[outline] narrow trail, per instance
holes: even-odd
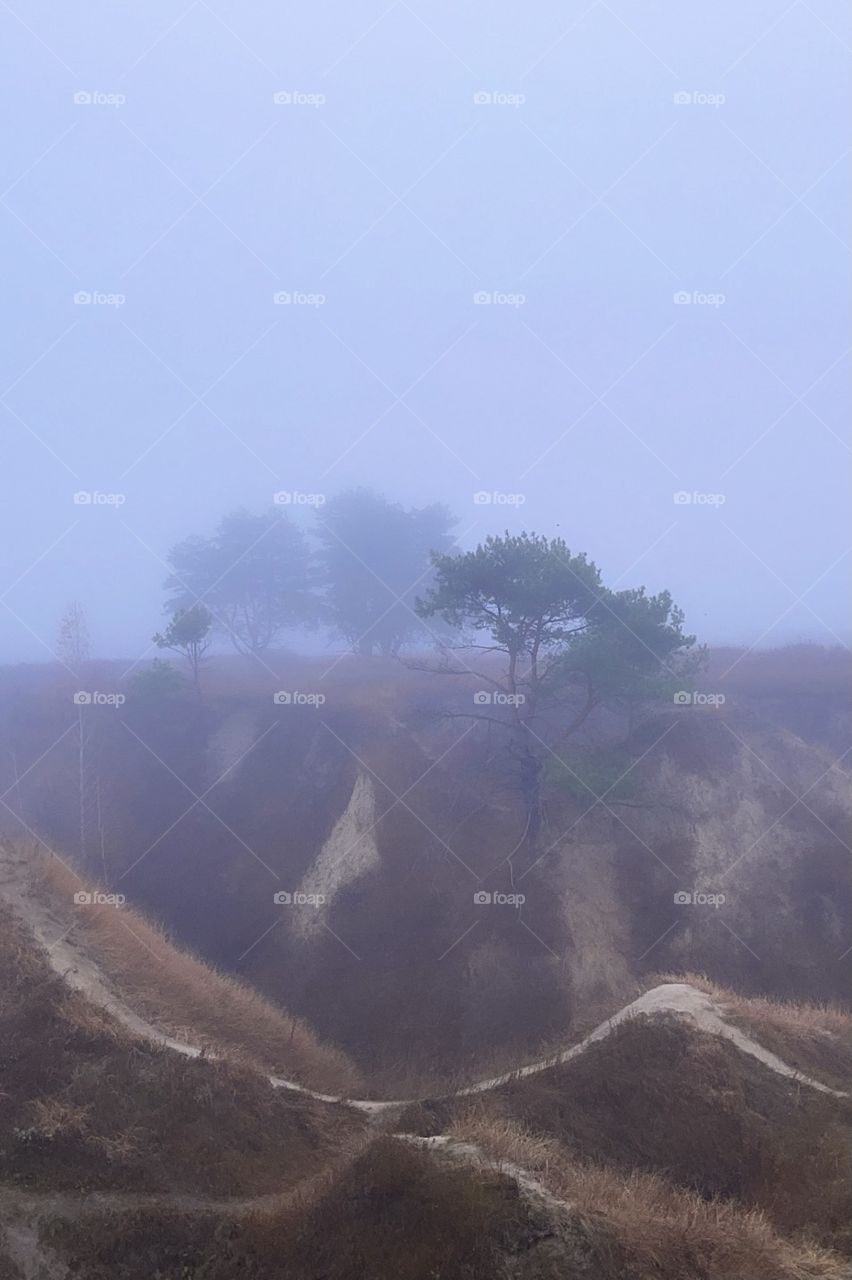
[[[6,1257],[14,1266],[16,1280],[19,1274],[23,1280],[65,1280],[69,1273],[64,1263],[48,1248],[41,1242],[38,1216],[3,1213],[0,1225],[0,1242]]]
[[[620,1025],[633,1017],[673,1014],[690,1018],[700,1030],[721,1036],[777,1074],[822,1093],[838,1097],[850,1096],[794,1069],[739,1028],[728,1022],[718,1004],[704,991],[685,983],[664,983],[649,990],[611,1016],[578,1043],[549,1057],[453,1091],[441,1098],[458,1098],[477,1095],[569,1062],[612,1033]],[[136,1013],[125,1001],[114,993],[96,961],[73,940],[73,929],[63,934],[62,927],[42,902],[28,890],[25,858],[0,848],[0,894],[23,923],[30,928],[46,951],[49,962],[57,974],[127,1028],[149,1042],[192,1058],[216,1056],[189,1042],[176,1039]],[[280,1075],[266,1076],[272,1087],[294,1091],[321,1102],[341,1105],[374,1117],[402,1110],[424,1099],[418,1098],[387,1100],[356,1099],[320,1092]]]
[[[628,1019],[641,1015],[651,1016],[671,1013],[688,1017],[702,1030],[730,1040],[743,1052],[755,1058],[775,1073],[824,1093],[839,1097],[848,1097],[848,1093],[830,1087],[790,1066],[741,1030],[727,1021],[721,1008],[707,993],[687,983],[665,983],[652,988],[601,1024],[579,1043],[548,1058],[461,1089],[454,1096],[466,1096],[484,1092],[568,1062],[580,1055],[592,1044],[606,1038],[615,1028]]]
[[[301,1184],[290,1191],[247,1198],[224,1199],[171,1193],[38,1191],[0,1187],[0,1244],[24,1280],[67,1280],[71,1273],[65,1261],[56,1255],[42,1238],[41,1226],[59,1218],[74,1222],[97,1218],[105,1212],[120,1213],[159,1210],[174,1213],[186,1212],[234,1218],[274,1212],[304,1193]],[[573,1211],[571,1204],[558,1199],[530,1173],[509,1161],[495,1159],[478,1146],[446,1136],[428,1137],[400,1134],[393,1136],[399,1141],[484,1170],[494,1170],[514,1180],[524,1198],[552,1216],[561,1218]]]
[[[82,1218],[105,1211],[124,1212],[148,1208],[234,1214],[261,1212],[279,1207],[292,1192],[228,1199],[168,1193],[82,1193],[0,1188],[0,1215],[5,1249],[26,1280],[64,1280],[66,1267],[40,1244],[38,1223],[48,1217]],[[28,887],[25,858],[0,847],[0,895],[41,944],[53,969],[70,985],[136,1035],[153,1044],[195,1059],[203,1055],[202,1047],[173,1038],[142,1017],[110,989],[109,982],[95,960],[83,950],[50,911]],[[846,1098],[850,1095],[800,1073],[725,1019],[724,1012],[708,994],[686,983],[665,983],[649,990],[609,1018],[578,1043],[554,1055],[497,1076],[493,1076],[443,1096],[447,1099],[475,1096],[567,1063],[610,1035],[619,1025],[634,1017],[672,1014],[690,1019],[699,1029],[722,1037],[778,1075],[825,1094]],[[558,1199],[529,1171],[504,1160],[497,1160],[478,1146],[443,1135],[429,1137],[395,1132],[396,1140],[483,1168],[497,1169],[515,1180],[523,1195],[551,1212],[568,1213],[572,1205]],[[423,1099],[369,1100],[324,1094],[278,1075],[266,1076],[272,1088],[289,1090],[322,1102],[346,1107],[366,1114],[370,1123],[390,1118]]]
[[[0,1186],[0,1247],[25,1280],[66,1280],[71,1273],[65,1261],[58,1257],[42,1237],[41,1226],[57,1219],[78,1222],[94,1219],[105,1213],[131,1213],[147,1210],[235,1217],[274,1212],[304,1193],[303,1183],[286,1191],[250,1197],[218,1198],[167,1192],[42,1191]]]
[[[160,1210],[206,1214],[240,1216],[275,1211],[304,1195],[305,1182],[287,1190],[251,1196],[219,1197],[169,1192],[40,1190],[0,1185],[0,1222],[55,1216],[77,1220],[98,1216],[105,1212],[125,1212]],[[498,1168],[521,1185],[524,1189],[550,1207],[567,1208],[566,1203],[557,1199],[530,1174],[519,1166],[504,1160],[497,1161],[477,1145],[444,1135],[428,1137],[411,1134],[393,1134],[393,1138],[410,1146],[442,1153],[451,1158],[493,1169]],[[325,1176],[324,1172],[314,1176],[314,1181],[319,1181]]]
[[[529,1171],[506,1159],[497,1159],[475,1144],[443,1135],[426,1137],[410,1134],[395,1135],[399,1140],[422,1149],[440,1152],[454,1159],[486,1169],[495,1169],[513,1179],[526,1198],[535,1202],[551,1212],[564,1213],[573,1209],[571,1204],[556,1197]]]
[[[31,1189],[0,1186],[0,1213],[48,1215],[78,1219],[97,1216],[105,1211],[134,1211],[148,1209],[162,1209],[202,1213],[229,1213],[238,1215],[277,1208],[290,1196],[292,1192],[275,1192],[252,1197],[213,1197],[176,1192],[134,1192],[87,1191],[81,1192]]]

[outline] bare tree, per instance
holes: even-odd
[[[74,600],[68,606],[60,621],[57,642],[57,654],[64,666],[78,679],[90,655],[90,638],[84,610],[79,601]],[[79,831],[79,850],[81,858],[85,858],[87,820],[86,811],[88,730],[85,722],[83,700],[74,694],[77,713],[77,752]]]
[[[57,643],[57,652],[61,661],[77,676],[90,656],[90,644],[89,633],[84,610],[79,601],[72,601],[67,608],[60,622]]]

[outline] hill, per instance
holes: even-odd
[[[335,665],[282,657],[270,673],[223,661],[208,674],[204,703],[179,706],[129,686],[125,707],[87,707],[78,721],[43,673],[0,685],[8,791],[2,818],[11,834],[37,841],[160,921],[173,939],[299,1020],[353,1062],[328,1090],[346,1089],[346,1070],[392,1092],[419,1092],[543,1054],[628,1002],[662,970],[697,972],[756,997],[848,1001],[852,879],[846,837],[852,806],[840,738],[852,744],[847,654],[807,648],[763,654],[717,651],[703,684],[725,688],[725,703],[659,708],[629,729],[608,716],[593,720],[577,743],[550,758],[545,789],[547,822],[534,857],[523,846],[523,814],[487,729],[451,718],[474,695],[472,678],[448,681],[392,663],[347,659]],[[325,692],[322,706],[275,704],[269,685]],[[150,957],[120,930],[141,961],[133,967],[149,981]],[[110,912],[90,913],[89,930],[107,927]],[[831,734],[818,735],[831,704]],[[504,894],[525,898],[519,909],[505,904]]]
[[[6,863],[0,956],[4,1095],[0,1136],[0,1263],[11,1280],[84,1274],[92,1280],[252,1276],[349,1279],[366,1274],[422,1278],[661,1277],[840,1280],[850,1270],[837,1251],[848,1248],[848,1099],[814,1078],[810,1082],[729,1020],[719,998],[680,983],[657,987],[558,1058],[468,1088],[455,1098],[409,1105],[331,1100],[306,1087],[265,1076],[248,1051],[239,1062],[236,1043],[217,1049],[221,1057],[193,1053],[191,1022],[176,1040],[113,985],[113,951],[72,925],[72,951],[60,958],[38,939],[56,883],[40,875],[29,881],[30,910],[21,908],[19,863]],[[179,999],[186,957],[167,952],[159,996],[167,1010],[173,970]],[[836,1014],[829,1035],[840,1043],[823,1058],[834,1073],[846,1059],[848,1026]],[[820,1011],[775,1009],[776,1039],[785,1024],[816,1025]],[[735,1012],[740,1025],[767,1025],[767,1009],[740,998]]]

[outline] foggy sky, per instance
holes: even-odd
[[[209,531],[228,509],[265,510],[278,490],[328,494],[363,483],[407,504],[448,503],[465,546],[504,528],[558,534],[599,562],[607,585],[669,587],[702,640],[770,644],[803,637],[848,642],[850,25],[840,0],[735,0],[707,5],[486,0],[320,0],[290,7],[267,0],[147,0],[144,5],[13,0],[0,10],[4,137],[1,216],[6,255],[2,364],[4,465],[0,659],[50,660],[60,614],[72,597],[84,603],[97,655],[137,656],[161,623],[166,551],[179,538]],[[123,495],[123,505],[74,503],[76,492]],[[518,506],[474,503],[478,491],[523,497]],[[122,305],[74,303],[78,292],[124,297]],[[725,499],[676,504],[676,491]],[[276,305],[278,292],[325,298]],[[516,299],[476,305],[478,292]]]

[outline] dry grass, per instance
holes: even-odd
[[[638,1017],[620,1024],[609,1037],[566,1064],[499,1086],[488,1098],[506,1119],[558,1142],[570,1159],[600,1164],[620,1173],[661,1174],[685,1190],[709,1199],[727,1199],[764,1212],[780,1232],[805,1235],[831,1248],[852,1248],[852,1165],[849,1158],[852,1111],[847,1101],[822,1095],[773,1073],[724,1038],[700,1031],[677,1017]],[[422,1104],[402,1116],[400,1123],[420,1133],[444,1132],[467,1111],[469,1101],[458,1099]]]
[[[390,684],[429,691],[436,684],[433,677],[416,666],[435,662],[434,652],[409,650],[401,660],[367,659],[343,652],[343,645],[320,656],[301,654],[291,649],[268,650],[264,666],[246,657],[230,653],[212,654],[205,663],[203,677],[205,692],[212,697],[256,693],[266,696],[276,680],[301,680],[305,688],[335,687],[340,696],[351,691],[356,700],[365,685],[383,688]],[[748,648],[736,645],[715,645],[710,649],[708,671],[713,678],[731,669],[727,682],[759,690],[833,689],[848,692],[852,675],[852,655],[846,646],[803,642],[768,648]],[[0,698],[22,690],[46,694],[67,686],[67,673],[56,663],[19,663],[0,666]],[[88,669],[103,679],[102,687],[116,687],[133,658],[130,654],[124,658],[89,662]],[[174,666],[186,675],[185,666],[175,657]],[[483,670],[491,663],[486,657],[479,664]],[[317,682],[325,674],[323,685]]]
[[[385,1137],[377,1141],[307,1197],[296,1197],[272,1212],[234,1220],[174,1214],[146,1213],[87,1219],[86,1224],[57,1223],[45,1233],[50,1242],[86,1280],[149,1280],[152,1275],[210,1280],[326,1280],[501,1280],[510,1274],[503,1264],[505,1255],[530,1251],[546,1232],[546,1224],[517,1196],[511,1183],[503,1178],[485,1180],[466,1167],[452,1167]],[[557,1274],[538,1270],[511,1274],[546,1277]],[[566,1266],[559,1275],[576,1274]]]
[[[808,1243],[781,1239],[761,1215],[673,1188],[658,1176],[621,1174],[569,1160],[555,1141],[537,1138],[490,1115],[481,1103],[455,1128],[455,1137],[474,1143],[494,1159],[494,1171],[418,1151],[387,1138],[378,1139],[347,1164],[270,1211],[238,1219],[158,1212],[89,1216],[85,1223],[53,1223],[44,1236],[88,1280],[147,1280],[153,1274],[184,1277],[188,1280],[318,1280],[361,1280],[365,1276],[398,1280],[673,1280],[841,1280],[849,1271],[838,1255]],[[527,1168],[566,1206],[563,1213],[527,1199],[500,1169],[501,1160]]]
[[[74,907],[74,892],[84,884],[77,874],[58,860],[34,850],[31,856],[35,889],[64,924],[73,924],[75,938],[102,971],[114,990],[135,1012],[172,1035],[215,1051],[223,1051],[250,1061],[267,1072],[284,1076],[324,1093],[356,1095],[360,1082],[356,1069],[341,1051],[320,1042],[306,1022],[291,1016],[236,979],[218,972],[196,957],[174,946],[164,932],[131,908],[100,904]]]
[[[814,643],[799,643],[768,649],[748,649],[731,646],[716,646],[710,652],[707,679],[722,682],[711,686],[734,690],[743,694],[789,696],[799,693],[838,693],[846,698],[852,682],[852,652],[842,645],[826,646]]]
[[[344,1151],[359,1135],[363,1123],[348,1111],[273,1088],[255,1072],[226,1061],[193,1059],[141,1042],[55,975],[24,925],[2,911],[0,921],[0,1169],[2,1179],[24,1187],[185,1192],[223,1196],[275,1193],[320,1170],[335,1151]]]
[[[745,1210],[729,1202],[708,1199],[672,1186],[659,1176],[635,1172],[627,1175],[585,1162],[571,1161],[557,1140],[538,1136],[488,1110],[488,1103],[479,1102],[451,1128],[454,1137],[475,1144],[498,1164],[507,1160],[531,1172],[553,1194],[593,1220],[605,1223],[644,1276],[690,1276],[710,1280],[728,1280],[732,1277],[746,1277],[750,1280],[803,1280],[817,1277],[834,1280],[847,1275],[847,1264],[834,1253],[816,1246],[791,1242],[780,1237],[761,1212]]]
[[[498,1047],[468,1054],[463,1062],[448,1064],[440,1061],[430,1062],[410,1051],[394,1060],[388,1055],[370,1074],[369,1091],[361,1096],[392,1099],[430,1100],[449,1097],[481,1081],[521,1072],[526,1066],[557,1057],[566,1047],[580,1040],[617,1008],[613,1006],[605,1015],[579,1018],[560,1036],[542,1040],[520,1053],[517,1048]]]
[[[852,1013],[834,1004],[815,1005],[764,997],[746,996],[717,984],[702,974],[688,973],[684,975],[664,974],[653,980],[663,982],[687,982],[711,995],[729,1020],[794,1068],[835,1088],[852,1091]]]

